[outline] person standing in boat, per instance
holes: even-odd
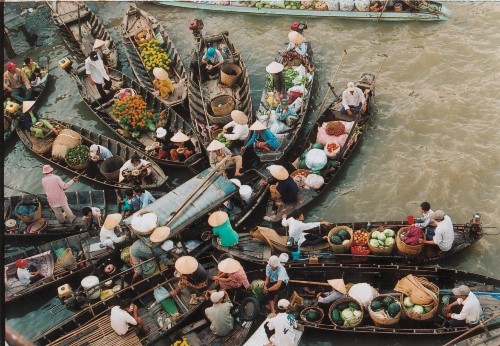
[[[239,236],[238,234],[232,227],[227,213],[223,211],[216,211],[211,214],[208,219],[208,224],[213,228],[213,232],[214,236],[218,236],[220,240],[220,244],[225,247],[230,247],[238,244]]]
[[[186,135],[180,130],[174,135],[169,140],[174,144],[170,150],[170,156],[173,161],[185,162],[184,161],[195,153],[195,146],[191,141],[190,137]]]
[[[209,47],[206,51],[202,58],[202,64],[201,68],[202,76],[202,83],[208,80],[210,76],[218,76],[219,74],[221,65],[224,63],[224,59],[220,51],[213,47]]]
[[[294,239],[297,243],[299,247],[304,246],[313,246],[319,244],[328,242],[328,237],[310,233],[303,232],[314,228],[318,228],[322,225],[328,225],[331,223],[324,221],[320,222],[304,223],[304,216],[301,210],[297,209],[291,213],[288,219],[287,214],[283,214],[282,219],[282,224],[284,227],[288,227],[288,235]]]
[[[272,151],[278,149],[279,145],[279,141],[277,138],[264,124],[257,120],[248,130],[254,131],[252,135],[246,145],[241,148],[242,152],[243,152],[249,147],[255,144],[255,146],[265,152]]]
[[[296,31],[291,31],[288,35],[289,41],[290,41],[286,49],[282,54],[283,64],[287,66],[292,66],[295,59],[301,60],[301,64],[306,68],[308,72],[313,72],[315,69],[310,62],[307,56],[307,47],[305,43],[304,44],[305,39],[303,35]]]
[[[278,303],[278,314],[274,317],[264,324],[264,330],[270,342],[264,346],[291,346],[295,345],[295,334],[294,329],[297,328],[297,322],[294,316],[290,311],[290,302],[286,299],[280,299]]]
[[[285,98],[287,94],[286,89],[285,77],[283,71],[284,67],[283,64],[274,61],[266,66],[266,72],[270,74],[272,78],[272,85],[274,97],[278,102]],[[268,107],[272,107],[271,103]]]
[[[33,264],[29,264],[27,259],[19,259],[15,261],[17,269],[17,276],[22,285],[27,286],[36,282],[46,277],[43,274],[39,273],[37,267]]]
[[[281,264],[279,258],[274,255],[269,258],[265,273],[266,277],[265,279],[263,292],[264,296],[263,300],[266,305],[270,310],[272,315],[276,317],[275,304],[276,300],[282,295],[286,294],[289,277],[287,273],[285,268]]]
[[[146,336],[150,331],[150,327],[145,325],[142,319],[138,315],[138,308],[135,304],[131,303],[131,300],[127,298],[120,301],[119,305],[115,306],[111,309],[111,313],[110,318],[111,326],[115,333],[119,335],[125,335],[129,329],[129,325],[137,326],[140,336]]]
[[[72,223],[76,220],[77,216],[73,214],[72,210],[70,208],[64,191],[68,188],[75,182],[78,180],[78,176],[73,177],[73,178],[65,184],[58,175],[53,174],[53,168],[49,165],[44,165],[42,171],[45,176],[42,179],[42,186],[45,194],[46,194],[48,203],[55,215],[59,223],[63,224],[67,222]]]
[[[31,88],[31,84],[27,76],[21,69],[17,68],[13,62],[10,61],[5,64],[4,80],[3,84],[5,90],[11,93],[11,97],[13,98],[21,104],[25,101],[30,100],[32,92]]]
[[[353,115],[360,112],[365,113],[367,108],[366,99],[362,90],[355,86],[354,82],[350,81],[347,85],[347,89],[342,93],[342,105],[340,113],[344,115]]]
[[[170,79],[167,71],[162,68],[156,67],[153,70],[153,75],[156,77],[153,81],[153,85],[155,89],[159,92],[160,97],[164,98],[168,98],[170,94],[174,93],[175,89],[174,85]]]
[[[426,244],[435,245],[439,247],[440,251],[444,252],[449,251],[452,247],[454,239],[454,233],[452,219],[441,210],[437,210],[430,215],[431,218],[436,225],[434,237],[430,240],[419,239],[419,244]]]
[[[417,222],[410,226],[415,226],[421,228],[425,232],[426,240],[432,240],[434,236],[436,226],[430,216],[433,212],[429,203],[427,202],[422,202],[420,205],[420,212],[423,216],[415,221]]]
[[[452,290],[454,297],[450,297],[450,303],[445,308],[445,312],[448,319],[447,323],[449,327],[458,327],[473,326],[478,324],[483,315],[483,312],[479,301],[476,295],[471,291],[469,287],[465,285],[462,285]]]
[[[249,137],[249,133],[248,118],[244,113],[238,110],[232,110],[231,115],[232,121],[227,124],[223,127],[223,135],[225,139],[232,141],[228,149],[232,151],[236,148],[241,148]],[[226,133],[227,130],[232,128],[232,133]]]
[[[289,174],[285,167],[278,165],[269,165],[268,169],[273,177],[278,180],[277,184],[270,186],[270,192],[272,201],[273,200],[276,207],[280,207],[285,203],[293,203],[297,200],[299,189],[297,184]]]
[[[106,71],[109,75],[109,61],[108,56],[109,52],[108,50],[106,54],[104,51],[105,47],[107,51],[106,43],[105,41],[98,39],[96,39],[93,46],[93,50],[98,54],[104,65]]]
[[[119,244],[125,241],[130,235],[130,231],[129,233],[128,229],[124,235],[119,236],[116,234],[121,232],[119,224],[122,219],[122,215],[118,213],[109,214],[106,218],[102,227],[100,231],[100,243],[106,247],[114,249],[116,244]]]
[[[207,319],[211,322],[210,329],[212,333],[218,336],[226,336],[233,330],[234,326],[234,319],[230,313],[233,306],[227,294],[228,293],[223,290],[219,291],[215,291],[211,292],[210,296],[213,306],[205,309],[205,314]]]
[[[178,286],[177,288],[171,291],[171,295],[176,295],[180,293],[186,286],[190,287],[194,289],[202,289],[207,287],[208,283],[208,273],[200,263],[194,257],[190,256],[182,256],[176,260],[175,264],[175,268],[181,275],[179,279]]]
[[[144,189],[140,186],[136,185],[132,189],[135,196],[139,198],[140,205],[140,209],[141,209],[155,202],[155,199],[150,192]]]
[[[235,171],[234,176],[238,177],[243,175],[241,171],[242,167],[242,156],[238,155],[234,155],[225,145],[225,144],[217,140],[213,140],[210,144],[206,149],[209,153],[209,162],[212,169],[217,170],[221,173],[224,173],[225,169],[230,166],[235,166]]]
[[[88,56],[85,60],[85,66],[87,77],[90,83],[91,84],[95,85],[98,91],[101,98],[105,98],[106,94],[105,90],[109,91],[111,90],[112,82],[110,76],[109,76],[102,59],[98,55],[96,51],[91,51]]]

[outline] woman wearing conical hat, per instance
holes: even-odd
[[[109,214],[106,218],[102,227],[100,231],[100,240],[101,244],[107,247],[114,249],[116,244],[121,243],[130,236],[130,232],[126,230],[126,234],[121,236],[117,236],[115,231],[121,232],[119,225],[122,219],[122,215],[118,213],[113,214]]]
[[[232,258],[227,258],[218,263],[218,274],[212,277],[212,279],[215,283],[219,284],[220,288],[225,290],[236,289],[242,287],[246,289],[250,286],[246,273],[244,269],[238,261]]]
[[[239,148],[244,145],[244,142],[248,139],[249,135],[249,131],[248,118],[244,113],[238,110],[232,110],[231,115],[232,121],[227,124],[223,127],[223,135],[226,139],[231,141],[229,148],[231,151],[234,148]],[[226,133],[228,129],[232,129],[232,133]]]
[[[153,82],[154,88],[159,91],[160,97],[165,98],[166,98],[175,91],[175,88],[172,82],[169,77],[168,72],[163,69],[164,68],[155,67],[153,70],[153,74],[155,78]]]
[[[257,120],[249,129],[254,132],[253,133],[249,140],[243,148],[242,146],[242,151],[251,146],[255,143],[255,147],[263,151],[267,152],[275,150],[279,147],[279,141],[277,138],[264,124]]]
[[[304,65],[307,69],[309,73],[315,70],[315,69],[311,64],[307,56],[307,49],[304,43],[305,39],[303,35],[296,31],[291,31],[288,35],[289,41],[289,45],[287,46],[287,50],[282,53],[283,61],[284,65],[288,66],[292,66],[293,60],[297,59],[301,60],[302,65]]]
[[[274,61],[266,66],[266,72],[270,74],[272,78],[273,84],[273,91],[275,99],[279,102],[286,96],[286,86],[285,79],[283,71],[284,67],[281,63]]]
[[[169,139],[173,144],[170,150],[170,154],[171,160],[183,162],[188,158],[193,155],[195,151],[195,147],[190,138],[190,137],[185,134],[180,130],[174,135]]]
[[[106,46],[106,41],[100,40],[101,39],[96,39],[93,46],[93,50],[96,51],[99,56],[103,62],[104,66],[108,73],[109,73],[109,59],[108,54],[109,56],[109,51]]]
[[[225,144],[217,140],[213,140],[207,148],[206,150],[209,152],[209,158],[210,166],[215,170],[220,170],[224,172],[226,167],[234,165],[235,167],[235,172],[234,174],[236,177],[244,175],[241,173],[242,165],[242,156],[238,155],[233,155],[231,151],[225,146]]]
[[[285,167],[278,165],[270,165],[268,169],[273,177],[278,180],[277,184],[270,186],[270,190],[271,198],[274,200],[275,206],[279,207],[285,203],[293,203],[297,200],[299,189],[297,184],[289,174]]]
[[[227,213],[223,211],[217,211],[212,213],[208,219],[208,224],[213,228],[213,232],[214,236],[218,236],[220,240],[221,245],[225,247],[235,246],[238,243],[239,237],[238,233],[234,231],[230,223],[229,217]]]
[[[181,274],[179,280],[178,287],[169,293],[172,295],[176,295],[180,293],[186,286],[196,289],[202,289],[207,287],[208,283],[208,273],[200,263],[194,257],[190,256],[182,256],[176,260],[175,265],[175,270]]]

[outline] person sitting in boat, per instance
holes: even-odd
[[[40,280],[46,277],[43,274],[39,273],[37,267],[33,264],[29,264],[27,259],[19,259],[15,261],[17,269],[17,276],[22,285],[27,286]]]
[[[119,335],[125,335],[129,329],[129,325],[133,325],[137,327],[140,336],[146,336],[150,331],[150,327],[145,325],[143,321],[139,316],[138,311],[138,307],[134,304],[130,302],[132,301],[128,298],[120,301],[119,305],[112,307],[111,312],[110,318],[111,326],[115,333]]]
[[[359,88],[355,86],[354,82],[350,81],[347,85],[347,89],[342,93],[342,105],[340,113],[344,115],[353,115],[360,112],[365,113],[367,108],[366,101],[363,91]]]
[[[208,81],[209,76],[219,76],[220,68],[224,61],[224,59],[220,51],[210,46],[206,51],[202,58],[202,64],[201,68],[202,72],[202,82]],[[204,75],[207,78],[203,78]]]
[[[190,287],[194,289],[202,289],[207,287],[208,283],[208,273],[200,263],[194,257],[190,256],[182,256],[176,260],[175,264],[175,268],[181,275],[178,283],[178,287],[170,292],[171,295],[176,295],[180,293],[186,286]]]
[[[170,159],[170,149],[173,147],[174,143],[168,139],[173,134],[168,132],[165,128],[159,126],[156,130],[155,142],[153,145],[153,147],[157,153],[157,159]]]
[[[291,346],[295,345],[295,337],[294,328],[297,328],[297,322],[290,309],[290,302],[286,299],[280,299],[277,304],[279,313],[264,324],[264,330],[270,342],[265,346]]]
[[[276,315],[275,306],[275,301],[282,295],[286,293],[289,279],[286,269],[282,266],[278,257],[274,255],[270,257],[266,266],[266,275],[263,292],[264,296],[263,300],[266,305],[270,310],[272,315],[274,316]]]
[[[231,314],[231,310],[233,306],[227,294],[228,293],[223,290],[211,292],[210,296],[213,306],[205,309],[205,316],[211,322],[210,329],[215,335],[220,336],[226,336],[233,330],[234,326],[234,319]]]
[[[364,306],[364,308],[368,310],[369,305],[373,299],[379,296],[378,291],[368,283],[359,283],[352,285],[348,292],[348,296],[354,299]]]
[[[153,75],[156,77],[153,81],[154,88],[159,92],[160,97],[164,98],[168,98],[169,95],[174,93],[175,89],[174,85],[170,79],[167,71],[162,68],[156,67],[153,70]]]
[[[20,125],[23,130],[28,130],[32,127],[37,123],[39,118],[38,114],[34,111],[33,107],[36,101],[24,101],[22,104],[22,110],[20,120],[20,124],[16,120],[16,126]],[[45,133],[42,131],[38,131],[38,136],[34,133],[32,134],[39,138],[45,138],[44,135],[46,132],[47,134],[52,127],[48,122],[46,123],[49,124]]]
[[[89,153],[89,158],[93,161],[99,163],[105,161],[105,160],[113,157],[113,155],[110,150],[103,146],[101,145],[93,144],[90,146]]]
[[[238,110],[232,110],[231,115],[232,121],[227,124],[223,127],[223,135],[226,139],[231,141],[229,148],[232,152],[236,148],[241,148],[249,137],[249,133],[248,118],[244,113]],[[232,129],[232,133],[227,133],[228,129]]]
[[[33,72],[33,73],[30,79],[30,84],[31,82],[33,92],[37,95],[42,91],[42,88],[39,86],[46,80],[43,76],[43,75],[42,71],[38,68],[36,68]]]
[[[307,56],[307,48],[304,42],[305,40],[304,36],[298,32],[294,31],[290,31],[288,35],[289,41],[287,48],[282,54],[283,64],[287,66],[292,66],[294,60],[297,59],[301,60],[302,65],[306,68],[308,72],[313,72],[315,69],[310,62]]]
[[[277,138],[264,124],[257,120],[248,130],[254,131],[252,135],[246,145],[241,148],[242,152],[247,148],[255,144],[255,147],[265,152],[272,151],[278,149],[279,145],[279,141]]]
[[[421,228],[425,232],[426,240],[432,240],[434,236],[436,226],[430,216],[433,212],[429,203],[427,202],[422,202],[420,205],[420,212],[422,215],[422,217],[416,220],[414,224],[410,226],[415,226]]]
[[[241,288],[248,289],[250,286],[246,273],[244,269],[238,261],[232,258],[226,258],[218,263],[218,274],[212,277],[212,279],[215,283],[219,285],[221,289],[226,290],[235,290]]]
[[[270,74],[272,78],[272,86],[274,97],[278,102],[282,100],[286,95],[286,88],[285,77],[283,72],[284,66],[278,62],[274,61],[266,66],[266,72]],[[274,105],[270,104],[268,105],[271,107]]]
[[[170,156],[173,161],[185,162],[184,161],[195,153],[195,146],[191,141],[190,137],[186,135],[180,130],[169,140],[174,143],[170,151]]]
[[[293,126],[298,120],[297,114],[293,108],[289,107],[289,101],[285,98],[286,99],[282,99],[280,103],[277,107],[275,111],[276,116],[278,120],[284,123],[289,127]]]
[[[140,158],[138,155],[133,155],[130,160],[126,161],[120,169],[120,175],[119,182],[125,181],[130,183],[134,183],[140,180],[140,185],[146,185],[146,179],[151,176],[152,172],[151,168],[152,164],[149,162]]]
[[[220,244],[225,247],[229,247],[238,244],[239,236],[238,234],[232,227],[227,213],[223,211],[216,211],[211,214],[208,219],[208,224],[214,229],[212,229],[214,236],[219,236]]]
[[[32,90],[31,89],[31,85],[29,79],[25,73],[21,69],[17,68],[13,62],[10,61],[5,64],[4,80],[3,84],[4,90],[8,91],[11,95],[11,97],[20,103],[31,99]]]
[[[133,191],[132,189],[126,189],[124,193],[126,195],[122,198],[123,197],[118,197],[118,202],[121,208],[121,211],[125,217],[127,217],[131,215],[137,211],[140,210],[140,198],[136,196],[134,196]]]
[[[324,221],[320,222],[304,223],[304,216],[301,210],[297,209],[291,213],[289,218],[286,213],[282,215],[282,224],[284,227],[288,227],[288,235],[294,239],[297,243],[299,247],[304,246],[313,246],[319,244],[328,242],[328,236],[321,236],[316,234],[308,233],[303,232],[314,228],[318,228],[322,225],[328,225],[331,223]]]
[[[102,214],[100,209],[96,207],[85,207],[83,208],[82,209],[82,221],[83,227],[82,225],[83,230],[88,231],[94,230],[98,227],[102,227]]]
[[[98,39],[96,39],[93,46],[93,50],[99,55],[99,57],[103,62],[105,68],[108,73],[109,73],[109,59],[108,54],[109,56],[109,51],[106,46],[106,42],[102,40]],[[106,52],[104,51],[106,48]]]
[[[430,215],[431,218],[436,225],[435,233],[432,240],[428,240],[420,239],[418,243],[423,244],[437,245],[442,252],[449,251],[452,247],[454,239],[454,233],[452,219],[441,210],[437,210]]]
[[[299,189],[297,184],[289,174],[285,167],[278,165],[269,165],[268,169],[273,177],[278,180],[277,184],[270,186],[270,190],[271,198],[274,202],[275,206],[278,207],[286,203],[293,203],[297,200]]]
[[[27,77],[30,81],[33,74],[36,69],[39,69],[39,66],[32,58],[28,57],[26,58],[25,58],[23,66],[21,69],[26,75]]]
[[[476,295],[471,291],[469,287],[465,285],[462,285],[452,290],[454,297],[450,297],[449,303],[444,310],[448,319],[447,321],[447,325],[452,328],[457,327],[473,326],[478,324],[483,316],[483,312],[479,301]]]
[[[102,227],[100,231],[100,241],[103,246],[114,249],[116,244],[121,243],[130,237],[130,231],[127,230],[124,235],[119,236],[116,234],[121,232],[119,224],[122,219],[122,215],[118,213],[109,214],[106,218]]]
[[[150,192],[144,189],[140,186],[139,185],[135,185],[132,189],[134,194],[137,198],[138,196],[140,209],[141,209],[155,202],[155,199]]]
[[[334,279],[326,281],[332,286],[332,291],[326,292],[321,292],[317,293],[314,291],[310,291],[306,286],[304,289],[307,293],[311,294],[315,294],[319,304],[325,307],[329,305],[339,299],[346,297],[347,290],[343,279]]]
[[[225,145],[225,144],[217,140],[213,140],[207,148],[206,150],[209,152],[209,161],[211,168],[218,171],[221,173],[223,173],[227,167],[235,165],[235,172],[234,174],[236,177],[244,175],[241,173],[242,165],[242,157],[239,155],[234,155]]]

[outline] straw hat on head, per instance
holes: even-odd
[[[33,106],[35,103],[35,101],[24,101],[23,103],[22,112],[25,113],[29,111]]]
[[[53,170],[53,168],[49,165],[44,165],[42,169],[42,173],[47,174],[51,173]]]
[[[162,68],[156,67],[153,70],[153,75],[160,80],[166,80],[169,78],[168,74],[169,73]]]
[[[219,261],[218,268],[219,270],[224,273],[231,274],[236,272],[242,268],[241,264],[236,260],[232,258],[227,258],[220,262]]]
[[[284,68],[284,64],[283,66],[281,63],[274,61],[267,65],[266,68],[266,72],[272,74],[281,72]]]
[[[265,130],[266,128],[266,126],[261,122],[257,120],[255,123],[250,126],[249,130],[259,131],[260,130]]]
[[[343,279],[330,279],[332,280],[327,280],[328,284],[330,284],[334,289],[343,294],[347,294],[347,290]]]
[[[225,147],[225,145],[221,142],[217,140],[212,140],[212,141],[208,147],[205,149],[208,151],[213,151],[221,149]]]
[[[186,135],[180,130],[170,139],[170,140],[175,143],[182,143],[187,141],[190,140],[190,137]]]
[[[208,224],[213,227],[217,227],[225,223],[229,217],[227,213],[223,211],[217,211],[213,213],[212,213],[208,219]]]
[[[198,266],[198,262],[194,257],[190,256],[183,256],[179,258],[178,258],[175,263],[175,267],[178,272],[182,274],[187,275],[194,273],[197,270]]]
[[[105,41],[98,39],[96,39],[94,43],[93,48],[94,49],[101,47],[105,45]]]
[[[243,125],[247,124],[248,120],[248,117],[241,111],[237,110],[233,110],[231,113],[231,118],[237,123],[241,125]]]
[[[157,227],[150,236],[150,238],[151,242],[158,243],[160,243],[166,240],[170,234],[170,228],[165,226],[161,226],[163,227]]]
[[[291,43],[292,42],[294,44],[301,44],[303,41],[304,43],[304,36],[298,32],[294,31],[290,31],[288,34],[288,37]]]
[[[280,165],[270,165],[268,168],[268,169],[273,177],[279,180],[286,180],[289,176],[289,174],[285,167],[284,167]]]
[[[106,229],[113,229],[117,226],[118,226],[120,222],[122,219],[122,215],[118,213],[113,213],[115,214],[109,214],[106,218],[104,222],[103,227]]]

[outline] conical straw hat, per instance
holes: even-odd
[[[102,40],[98,39],[96,39],[94,43],[93,48],[94,49],[104,46],[106,42]]]
[[[212,141],[209,146],[208,146],[206,150],[209,151],[213,151],[221,149],[225,147],[225,145],[221,142],[217,140],[212,140]]]
[[[280,165],[270,165],[268,168],[268,169],[273,177],[279,180],[286,180],[289,176],[289,174],[285,167],[284,167]]]
[[[155,67],[153,70],[153,75],[160,80],[164,80],[168,79],[168,72],[163,69],[164,68]]]
[[[281,72],[284,68],[284,65],[275,61],[274,61],[267,65],[266,68],[266,72],[272,74]]]
[[[22,111],[23,113],[27,112],[32,108],[35,103],[35,101],[24,101],[23,104]]]
[[[118,225],[122,219],[122,215],[118,213],[114,213],[107,216],[104,222],[103,227],[107,229],[112,229]]]
[[[184,256],[179,258],[178,258],[175,263],[175,267],[178,272],[182,274],[187,275],[194,273],[197,270],[198,266],[198,262],[194,257],[190,256]]]
[[[179,130],[170,140],[173,142],[178,143],[182,143],[188,141],[190,138],[181,131]]]
[[[236,272],[242,268],[241,264],[236,260],[231,258],[226,258],[218,264],[218,268],[221,272],[229,274],[235,273]]]
[[[166,240],[170,234],[170,228],[165,226],[161,226],[163,227],[157,227],[150,236],[150,238],[151,242],[158,243],[162,242]]]
[[[328,284],[330,284],[334,289],[343,294],[347,294],[347,290],[343,279],[330,279],[332,280],[327,280]]]
[[[294,44],[301,44],[304,40],[304,36],[301,34],[295,31],[291,31],[290,33],[289,31],[288,37],[291,43],[292,42]]]
[[[266,126],[261,122],[257,120],[254,124],[253,123],[249,129],[250,130],[254,130],[256,131],[261,130],[265,130],[266,128]]]
[[[225,223],[226,221],[229,217],[227,213],[223,211],[217,211],[213,213],[212,213],[208,219],[208,224],[213,227],[217,227]]]
[[[237,123],[241,125],[247,124],[248,120],[248,117],[242,112],[238,110],[233,110],[231,113],[231,118]]]

